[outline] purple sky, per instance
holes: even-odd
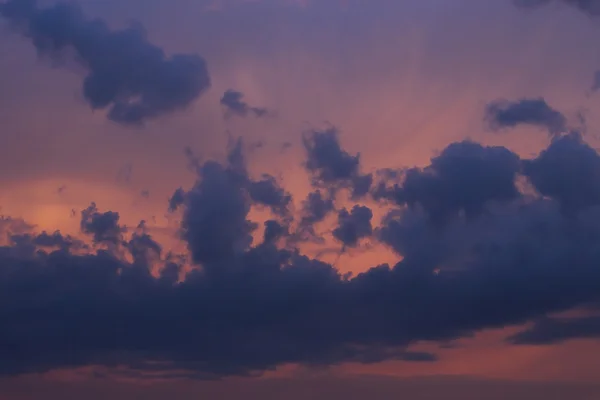
[[[0,400],[85,398],[353,399],[593,399],[600,398],[599,347],[600,327],[600,158],[597,138],[600,70],[600,2],[481,0],[81,0],[65,3],[53,0],[0,0],[0,188],[0,320],[8,333],[0,333]]]

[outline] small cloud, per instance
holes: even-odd
[[[224,106],[226,110],[226,116],[233,115],[244,117],[251,115],[259,118],[267,116],[269,112],[267,108],[250,107],[243,99],[243,93],[230,89],[223,93],[223,95],[219,103]]]

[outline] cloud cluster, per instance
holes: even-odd
[[[490,103],[485,113],[493,130],[527,124],[544,127],[553,139],[536,157],[525,159],[504,146],[486,146],[468,139],[450,144],[424,166],[400,170],[382,168],[379,174],[363,172],[360,156],[344,149],[336,128],[308,132],[302,137],[306,158],[303,165],[311,180],[312,188],[297,211],[291,194],[272,173],[253,177],[248,170],[243,141],[232,141],[224,161],[202,161],[187,151],[197,178],[192,187],[175,189],[167,208],[181,215],[179,234],[189,253],[181,257],[165,251],[149,234],[143,221],[135,228],[123,226],[117,211],[101,211],[94,202],[80,212],[82,240],[54,232],[35,232],[35,227],[9,217],[0,218],[0,230],[6,240],[0,247],[0,374],[9,375],[88,365],[125,366],[135,370],[208,377],[261,372],[286,363],[322,366],[351,361],[366,363],[392,359],[433,362],[436,354],[412,351],[411,345],[422,341],[445,342],[482,330],[534,322],[533,326],[508,339],[510,343],[541,343],[599,335],[597,316],[561,320],[552,314],[600,304],[600,154],[578,133],[568,131],[566,118],[540,98]],[[109,117],[122,123],[137,123],[189,105],[210,84],[202,58],[182,55],[167,58],[160,49],[148,43],[139,30],[110,31],[102,21],[84,19],[77,8],[63,4],[40,10],[32,0],[10,0],[0,6],[0,12],[33,41],[38,50],[58,58],[71,48],[89,73],[84,83],[85,96],[94,108],[109,108]],[[328,236],[343,249],[361,246],[362,241],[377,241],[394,250],[400,261],[394,265],[367,266],[366,271],[355,276],[343,275],[333,265],[303,254],[303,242]],[[261,114],[242,101],[241,92],[226,92],[221,104],[239,115]],[[374,221],[374,207],[390,209],[380,221]],[[590,14],[593,2],[571,2]],[[254,209],[269,215],[265,221],[254,220]],[[524,181],[534,190],[525,192],[518,183]],[[325,226],[333,215],[335,227]],[[527,2],[530,6],[548,1]]]
[[[177,54],[167,57],[162,49],[149,43],[141,27],[133,26],[124,30],[112,31],[103,20],[86,18],[78,7],[71,3],[59,3],[47,8],[38,8],[36,0],[9,0],[0,4],[0,15],[10,22],[19,31],[30,40],[40,54],[50,56],[56,61],[63,61],[73,54],[75,60],[88,70],[88,74],[83,81],[83,95],[93,109],[108,109],[108,118],[122,124],[139,124],[149,119],[186,108],[210,86],[210,79],[205,61],[199,55]]]
[[[468,141],[452,143],[424,168],[414,168],[398,173],[402,179],[383,180],[362,195],[362,202],[345,209],[339,196],[327,197],[322,194],[346,191],[350,200],[356,196],[356,178],[361,176],[359,158],[343,150],[333,132],[315,132],[305,140],[307,155],[305,166],[317,188],[297,213],[293,211],[291,195],[269,174],[254,179],[247,170],[243,142],[232,143],[225,162],[207,161],[197,164],[197,182],[189,189],[178,188],[170,202],[171,209],[181,212],[181,237],[189,249],[189,261],[165,253],[140,224],[134,231],[120,225],[118,212],[100,212],[94,203],[81,212],[81,231],[91,237],[91,243],[73,246],[75,239],[61,236],[60,232],[35,234],[26,225],[18,232],[6,231],[10,243],[0,248],[0,315],[1,373],[14,374],[93,364],[124,365],[143,371],[182,371],[198,377],[256,373],[286,363],[328,365],[347,361],[372,362],[388,359],[435,361],[435,354],[410,351],[410,345],[420,341],[445,341],[460,338],[482,329],[518,324],[600,301],[600,189],[600,155],[575,133],[557,137],[534,159],[523,159],[505,147],[489,147]],[[377,265],[354,277],[342,276],[334,266],[302,254],[297,232],[308,225],[314,226],[335,210],[339,215],[331,236],[343,247],[355,247],[361,239],[378,240],[394,249],[402,260],[393,266]],[[553,331],[555,340],[597,333],[595,319],[575,324],[551,320],[509,339],[513,342],[546,342]],[[392,209],[379,224],[374,224],[372,211],[365,203],[386,202]],[[249,218],[252,207],[266,208],[272,217],[264,222],[264,234],[258,238],[259,223]],[[523,194],[515,183],[519,177],[528,179],[539,195]],[[184,264],[192,264],[191,272],[184,273]]]

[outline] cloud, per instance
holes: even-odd
[[[532,125],[546,129],[550,135],[557,135],[568,131],[566,118],[563,114],[549,106],[545,100],[541,98],[530,99],[526,98],[516,101],[498,100],[491,103],[486,107],[486,120],[492,130],[498,130],[506,128],[514,128],[520,125]]]
[[[312,176],[312,182],[315,187],[347,188],[351,189],[353,198],[357,199],[366,195],[370,189],[373,179],[371,174],[362,175],[360,172],[360,155],[358,154],[353,156],[341,148],[339,141],[339,134],[336,128],[330,128],[322,131],[313,131],[306,134],[303,139],[303,143],[307,156],[307,160],[305,164],[306,169]]]
[[[273,220],[268,220],[264,222],[265,231],[264,232],[263,239],[264,243],[272,243],[281,238],[288,235],[288,228],[277,221]]]
[[[36,226],[28,223],[22,219],[3,215],[0,215],[0,233],[5,237],[0,237],[0,242],[2,242],[8,238],[12,235],[17,234],[26,233]]]
[[[309,193],[307,197],[302,203],[302,213],[299,225],[298,232],[299,237],[304,240],[323,241],[322,237],[315,231],[315,226],[325,220],[329,214],[335,211],[334,194],[331,190],[324,194],[321,190],[317,189]]]
[[[172,212],[176,211],[183,204],[185,200],[185,192],[183,188],[179,188],[174,191],[174,192],[172,196],[170,197],[169,202],[169,211]]]
[[[122,124],[140,124],[147,120],[186,108],[210,86],[210,79],[204,59],[197,55],[187,54],[177,54],[167,57],[162,49],[149,43],[141,27],[133,26],[125,30],[111,31],[102,19],[87,19],[76,5],[69,3],[59,3],[48,8],[38,8],[36,0],[9,0],[0,5],[0,14],[14,25],[25,37],[29,38],[41,55],[48,55],[58,62],[68,58],[70,49],[75,53],[74,59],[87,69],[88,74],[83,81],[83,95],[93,109],[108,109],[108,118]]]
[[[600,156],[597,151],[584,142],[580,134],[572,133],[553,140],[551,144],[534,159],[524,161],[523,172],[534,186],[542,195],[551,197],[557,200],[564,211],[571,214],[586,208],[600,205]]]
[[[256,203],[268,207],[276,214],[285,217],[289,212],[289,207],[292,199],[291,194],[287,192],[281,187],[279,185],[274,177],[265,173],[260,180],[256,181],[249,180],[248,185],[248,192],[252,200]]]
[[[226,108],[226,115],[235,115],[243,117],[250,115],[252,115],[258,118],[262,117],[267,116],[268,112],[269,111],[265,108],[252,107],[242,100],[244,96],[241,92],[230,89],[225,91],[219,103]]]
[[[590,338],[595,338],[600,337],[600,316],[595,315],[593,316],[580,317],[572,318],[543,318],[535,323],[531,328],[522,331],[508,338],[508,341],[515,344],[534,344],[538,345],[542,344],[546,345],[561,342],[569,339]]]
[[[59,232],[35,234],[25,225],[0,248],[0,314],[2,320],[0,374],[16,374],[87,365],[126,366],[139,371],[182,371],[199,378],[262,372],[281,364],[330,365],[350,361],[368,363],[384,360],[435,361],[435,354],[412,352],[410,345],[422,341],[447,342],[481,330],[534,321],[546,315],[600,301],[600,210],[588,181],[577,176],[591,171],[573,166],[599,156],[578,137],[566,135],[552,142],[547,150],[533,160],[522,160],[506,148],[465,141],[451,144],[422,169],[411,168],[401,182],[389,187],[401,193],[379,226],[372,226],[372,211],[362,204],[338,211],[338,225],[330,234],[346,246],[353,246],[368,235],[391,247],[403,260],[393,266],[377,265],[353,277],[341,274],[334,266],[303,254],[290,240],[306,218],[317,222],[336,209],[335,200],[317,190],[309,196],[295,223],[280,212],[290,199],[272,178],[253,179],[248,173],[242,141],[232,142],[225,163],[211,160],[198,163],[196,182],[188,189],[177,189],[170,205],[181,210],[180,234],[189,251],[189,261],[167,255],[141,224],[133,230],[120,225],[118,212],[100,212],[94,203],[82,212],[81,228],[96,245],[77,252]],[[330,164],[313,164],[321,185],[328,194],[357,173],[356,159],[335,145],[339,164],[352,167],[329,170]],[[565,187],[545,189],[541,176],[562,174],[570,183],[569,189],[576,198],[588,197],[590,201],[578,201],[569,216],[562,211]],[[249,216],[255,206],[269,206],[274,216],[266,221],[263,239],[254,243],[259,224]],[[522,194],[515,186],[515,181],[522,168],[543,196]],[[191,272],[183,272],[188,261],[192,264]]]
[[[118,213],[110,211],[102,213],[99,212],[95,203],[92,203],[90,206],[81,212],[81,220],[80,224],[81,230],[84,233],[93,235],[93,239],[95,243],[107,243],[118,244],[122,239],[121,235],[127,229],[119,225],[119,221],[120,217]]]
[[[344,208],[338,214],[338,225],[333,232],[333,236],[338,240],[343,243],[344,247],[356,247],[358,244],[360,239],[371,236],[373,232],[371,221],[373,217],[373,213],[368,207],[355,205],[350,212]]]
[[[31,249],[42,248],[47,249],[74,250],[88,249],[88,246],[83,242],[68,235],[63,235],[57,231],[50,233],[44,231],[38,234],[25,233],[21,234],[15,234],[10,236],[11,242],[18,248],[27,247]]]
[[[424,168],[411,168],[405,171],[403,184],[387,188],[378,186],[374,195],[392,200],[397,204],[421,208],[433,222],[442,223],[451,218],[463,213],[469,218],[478,216],[486,204],[493,201],[502,202],[513,200],[520,196],[515,184],[515,180],[520,168],[520,159],[516,154],[501,146],[486,146],[470,141],[463,141],[450,144],[437,156],[431,159],[431,164]]]

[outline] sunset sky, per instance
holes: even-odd
[[[75,399],[229,399],[585,400],[600,398],[600,152],[600,0],[72,0],[0,0],[0,400]]]

